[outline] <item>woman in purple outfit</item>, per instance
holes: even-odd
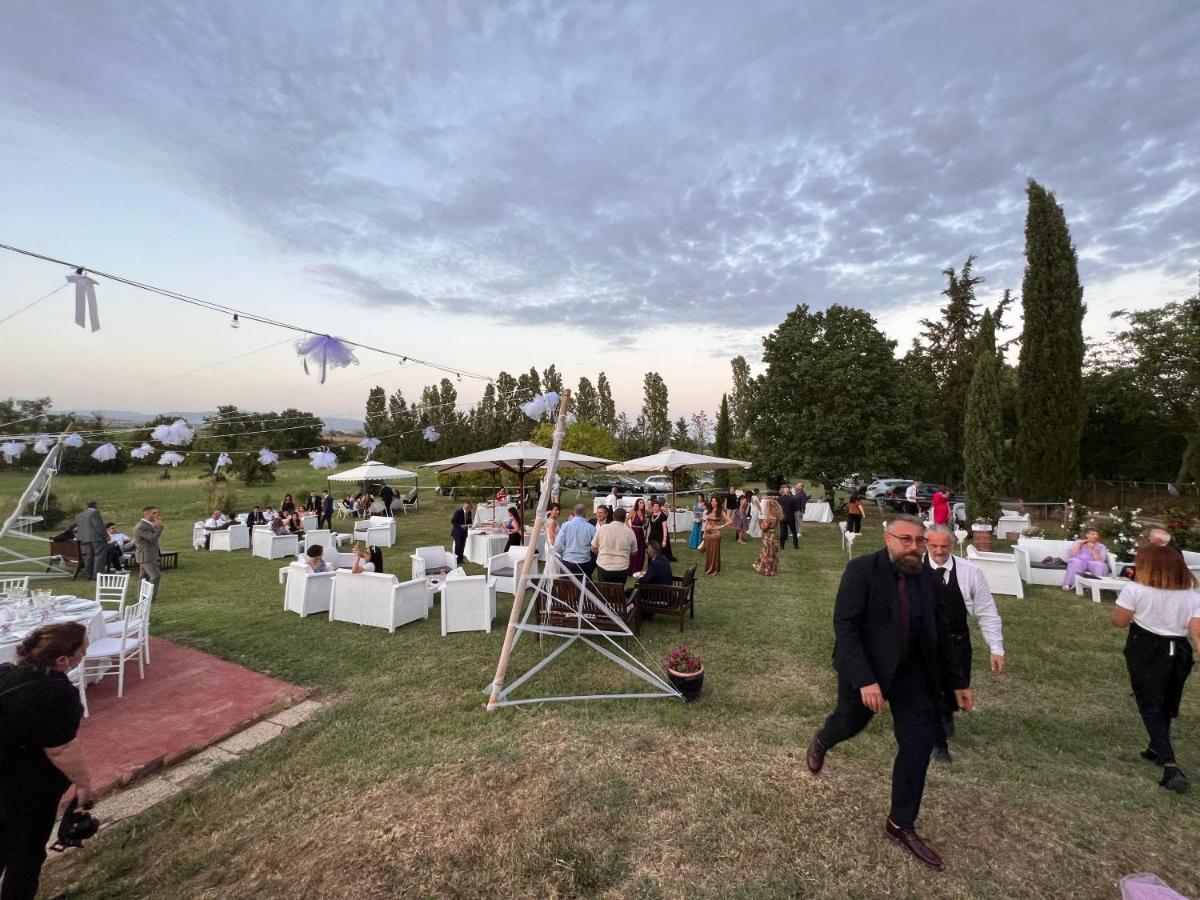
[[[1094,529],[1088,529],[1083,538],[1074,544],[1068,554],[1066,575],[1062,586],[1063,590],[1073,590],[1076,576],[1102,577],[1108,574],[1108,552],[1106,546],[1099,542],[1100,537],[1099,532]]]

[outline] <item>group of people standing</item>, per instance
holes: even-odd
[[[789,484],[782,484],[778,494],[763,495],[757,490],[747,488],[696,495],[693,508],[693,525],[688,544],[689,548],[703,551],[705,555],[705,574],[718,575],[722,570],[721,549],[723,532],[726,528],[733,529],[736,543],[747,544],[747,537],[760,539],[762,543],[759,558],[752,566],[759,575],[770,576],[778,575],[780,550],[785,547],[790,532],[794,548],[798,549],[803,517],[809,499],[802,483],[798,484],[795,493]]]

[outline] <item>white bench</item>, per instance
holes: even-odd
[[[1066,560],[1076,541],[1021,537],[1012,549],[1016,559],[1021,579],[1027,584],[1044,585],[1061,585],[1066,575]],[[1118,571],[1116,555],[1108,553],[1109,573],[1114,574]],[[1042,561],[1048,558],[1056,558],[1064,561],[1062,566],[1046,567]]]

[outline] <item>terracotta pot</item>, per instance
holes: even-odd
[[[699,671],[692,673],[684,673],[668,669],[667,673],[671,682],[682,695],[685,702],[694,702],[700,698],[703,685],[704,670],[702,666]]]

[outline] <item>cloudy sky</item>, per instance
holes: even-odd
[[[555,364],[571,379],[607,370],[622,408],[636,412],[648,368],[666,377],[674,416],[715,407],[736,352],[756,363],[762,338],[795,303],[860,305],[906,346],[919,318],[936,311],[944,268],[975,252],[988,300],[1021,282],[1025,178],[1036,177],[1063,202],[1080,255],[1090,335],[1104,335],[1111,309],[1153,305],[1190,294],[1200,262],[1200,6],[1193,2],[984,4],[957,0],[843,4],[744,2],[543,3],[97,2],[10,4],[0,35],[0,240],[297,324],[486,373]],[[436,374],[368,353],[322,387],[303,374],[283,332],[249,324],[233,331],[221,317],[105,281],[100,288],[101,331],[76,329],[66,290],[2,324],[4,395],[52,395],[60,407],[136,409],[299,406],[330,414],[358,414],[371,383],[415,393]],[[0,252],[0,318],[62,283],[62,268]],[[481,387],[465,378],[460,395],[473,401]]]

